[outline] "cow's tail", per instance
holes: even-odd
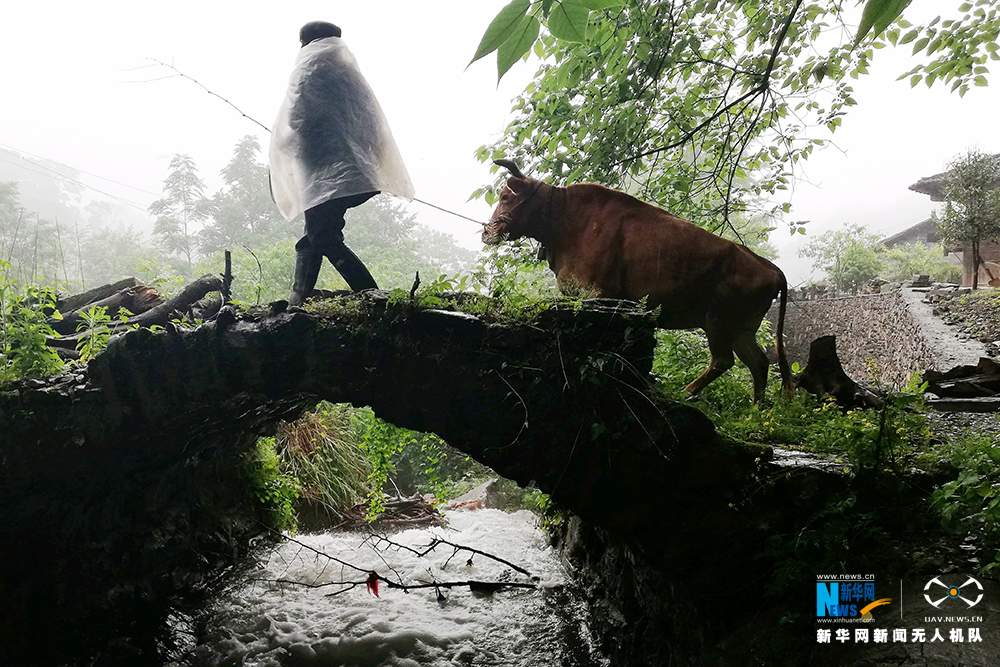
[[[792,376],[785,352],[783,334],[787,300],[787,291],[788,293],[787,281],[783,273],[779,269],[779,290],[780,300],[776,336],[775,347],[782,384],[783,391],[786,397],[791,397],[794,393]]]

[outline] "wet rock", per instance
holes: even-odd
[[[809,664],[810,656],[804,654],[799,662],[760,662],[750,649],[778,625],[778,615],[760,612],[759,604],[742,607],[739,600],[761,600],[764,592],[756,588],[769,578],[776,564],[766,550],[769,539],[781,534],[800,534],[823,508],[848,496],[851,480],[843,462],[802,452],[777,448],[759,452],[757,476],[746,479],[736,495],[746,498],[721,513],[712,493],[701,489],[700,467],[687,467],[690,473],[648,491],[655,496],[685,497],[685,504],[663,498],[661,516],[647,525],[647,531],[660,533],[688,557],[674,556],[665,561],[663,551],[648,548],[575,517],[557,528],[561,553],[591,601],[595,629],[602,639],[602,649],[614,665],[702,665]],[[704,448],[710,450],[726,445],[706,442]],[[697,529],[684,529],[687,522]]]
[[[446,507],[450,509],[464,509],[469,510],[489,508],[493,509],[502,508],[504,501],[503,495],[499,485],[499,481],[495,478],[482,483],[468,492],[450,500]]]

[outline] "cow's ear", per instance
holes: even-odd
[[[529,180],[512,176],[507,179],[507,185],[513,192],[517,193],[525,189]]]

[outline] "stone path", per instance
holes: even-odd
[[[943,319],[932,314],[933,306],[924,302],[925,293],[915,291],[908,287],[903,287],[901,293],[911,314],[920,326],[924,336],[936,360],[935,370],[946,371],[958,365],[976,365],[980,357],[988,356],[984,345],[978,341],[960,338],[952,327],[944,323]]]

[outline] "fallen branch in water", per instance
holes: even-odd
[[[445,562],[444,568],[457,553],[464,551],[472,554],[466,563],[471,567],[473,556],[479,555],[507,566],[533,580],[529,582],[464,580],[465,581],[441,582],[435,581],[404,584],[399,574],[383,559],[386,567],[393,570],[397,579],[390,578],[330,555],[297,539],[285,535],[265,525],[260,525],[267,530],[321,557],[367,575],[364,580],[345,580],[320,583],[313,583],[290,579],[252,579],[252,582],[299,586],[316,589],[338,586],[342,587],[326,597],[336,596],[364,585],[378,597],[378,582],[383,582],[389,589],[398,589],[408,593],[413,590],[467,587],[473,592],[492,593],[504,588],[536,589],[538,578],[531,575],[527,570],[504,559],[481,550],[458,544],[436,537],[422,550],[407,546],[375,533],[370,534],[361,544],[367,543],[377,554],[389,548],[405,550],[421,558],[443,545],[455,549]],[[439,602],[444,600],[438,590]]]
[[[375,579],[386,584],[388,588],[402,590],[407,593],[413,590],[436,588],[446,588],[467,587],[474,592],[492,593],[503,588],[536,589],[538,584],[526,582],[492,582],[473,580],[449,582],[438,582],[422,583],[406,585],[376,574]],[[321,583],[317,584],[287,579],[252,579],[253,582],[300,586],[315,589],[324,588],[332,586],[343,586],[343,588],[327,595],[327,597],[333,597],[363,585],[371,586],[372,576],[364,580],[358,581],[341,581]]]
[[[473,555],[480,555],[506,565],[518,572],[530,577],[531,575],[528,571],[506,560],[477,549],[456,544],[440,538],[435,537],[427,547],[422,551],[395,542],[382,535],[372,533],[366,541],[375,538],[390,546],[409,551],[419,557],[423,557],[442,544],[451,547],[455,550],[442,567],[446,567],[450,560],[461,551],[466,551],[472,553],[466,564],[472,566]],[[373,545],[373,549],[378,549],[378,545]]]

